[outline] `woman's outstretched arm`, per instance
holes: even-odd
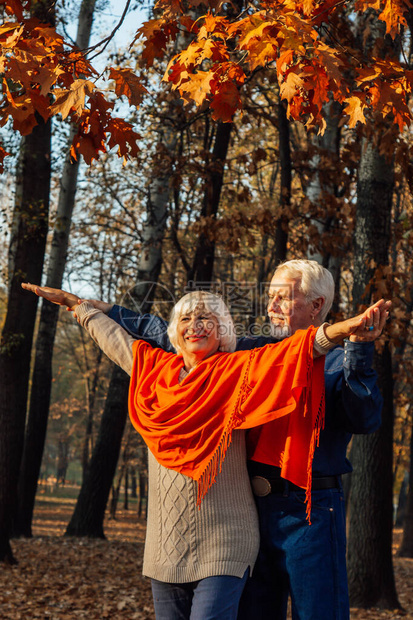
[[[78,319],[79,323],[87,330],[93,339],[107,356],[130,375],[131,373],[133,357],[132,346],[135,339],[130,336],[123,328],[110,318],[106,316],[102,310],[98,309],[87,300],[83,301],[77,296],[66,291],[49,287],[42,287],[27,283],[23,283],[22,287],[26,290],[30,291],[42,297],[55,304],[65,306],[69,309],[73,310]]]

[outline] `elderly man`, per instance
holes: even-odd
[[[287,602],[291,596],[293,620],[344,620],[349,618],[346,559],[345,511],[341,475],[353,471],[345,453],[352,433],[372,433],[379,427],[382,402],[372,365],[374,340],[380,335],[385,323],[386,313],[375,313],[364,338],[350,337],[343,347],[337,346],[326,355],[325,366],[326,422],[314,454],[313,469],[311,526],[306,519],[305,491],[282,479],[278,468],[270,465],[271,437],[280,422],[270,423],[250,432],[248,442],[251,482],[256,498],[260,522],[261,545],[257,563],[245,589],[239,612],[239,620],[286,620]],[[292,260],[281,264],[274,273],[269,290],[268,313],[275,335],[290,335],[311,325],[320,326],[330,310],[334,295],[334,283],[330,272],[314,261]],[[102,309],[134,335],[149,339],[166,349],[171,349],[166,333],[166,324],[162,319],[149,315],[140,316],[121,307],[105,304]],[[268,338],[246,338],[238,340],[237,349],[250,349],[275,340]]]

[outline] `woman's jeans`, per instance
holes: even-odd
[[[231,576],[216,576],[205,578],[195,582],[175,584],[163,582],[151,579],[152,591],[154,602],[156,620],[236,620],[240,598],[247,579],[249,568],[242,578]]]
[[[349,620],[349,608],[346,565],[346,544],[344,500],[342,491],[338,489],[312,491],[311,526],[306,520],[305,493],[292,491],[285,494],[271,494],[264,497],[255,497],[259,515],[261,541],[259,554],[252,576],[247,582],[239,608],[238,620],[286,620],[288,596],[291,596],[293,620]]]

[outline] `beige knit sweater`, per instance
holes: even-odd
[[[221,472],[203,500],[200,509],[196,505],[197,490],[195,482],[188,477],[163,467],[149,454],[149,489],[148,518],[143,569],[143,575],[162,581],[176,583],[188,582],[216,575],[230,575],[242,577],[248,567],[252,570],[258,551],[259,542],[258,521],[246,467],[245,431],[234,431],[231,445],[227,452]],[[77,310],[78,319],[109,358],[119,365],[130,375],[132,366],[132,338],[118,324],[87,302],[83,302]]]

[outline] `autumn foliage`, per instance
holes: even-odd
[[[384,60],[378,56],[364,57],[351,46],[350,32],[340,31],[340,18],[353,5],[349,2],[327,0],[323,2],[284,0],[263,0],[232,18],[219,14],[222,5],[212,0],[205,15],[193,20],[185,14],[180,3],[159,0],[157,4],[161,17],[145,23],[137,33],[144,38],[143,59],[160,54],[166,47],[166,39],[174,36],[177,30],[185,30],[191,39],[186,49],[172,58],[164,77],[179,92],[185,101],[194,101],[199,107],[207,102],[212,106],[214,118],[229,121],[242,105],[240,90],[253,72],[271,65],[276,67],[281,98],[288,101],[288,116],[293,119],[324,128],[323,106],[332,97],[342,105],[350,127],[354,127],[358,121],[365,123],[367,112],[377,112],[395,122],[401,130],[412,121],[408,104],[413,82],[413,72],[396,57],[391,60]],[[405,15],[412,6],[409,0],[402,0],[398,2],[357,0],[354,11],[362,13],[370,9],[378,11],[387,35],[394,39],[407,24]],[[193,2],[195,8],[200,2]]]
[[[0,127],[11,119],[14,129],[24,135],[28,135],[41,118],[45,121],[60,113],[63,119],[68,117],[78,125],[78,131],[72,146],[72,156],[76,158],[80,153],[88,164],[108,147],[118,146],[119,155],[124,157],[135,156],[138,151],[137,142],[138,136],[131,124],[113,116],[114,102],[95,85],[98,74],[82,52],[67,44],[51,25],[40,23],[37,19],[24,15],[28,6],[18,0],[3,0],[0,5],[4,5],[5,12],[14,20],[4,22],[0,27],[0,40],[1,50],[0,63],[3,91],[0,112]],[[129,83],[126,73],[113,69],[109,78],[115,79],[117,92],[121,83]],[[130,102],[136,105],[144,89],[139,84],[131,96],[129,91]],[[0,161],[5,157],[5,151],[1,148]]]
[[[383,23],[383,34],[394,40],[407,25],[406,17],[412,6],[410,0],[359,0],[355,3],[333,0],[316,1],[262,0],[237,11],[216,0],[193,0],[184,4],[177,0],[158,0],[154,13],[156,17],[144,23],[137,32],[135,39],[141,45],[140,62],[145,70],[156,60],[170,55],[171,46],[178,36],[186,38],[184,48],[170,60],[164,77],[186,102],[202,107],[209,104],[214,120],[231,121],[237,111],[242,109],[242,87],[255,72],[275,66],[281,99],[288,101],[288,118],[303,121],[307,127],[317,126],[322,133],[325,126],[323,115],[324,104],[332,98],[342,105],[344,116],[350,128],[365,122],[370,114],[378,114],[402,129],[410,123],[412,116],[408,104],[413,82],[413,72],[404,61],[400,49],[391,58],[381,56],[378,49],[366,54],[353,46],[351,30],[343,26],[343,15],[352,11],[355,15],[372,9]],[[139,106],[145,91],[141,78],[127,68],[108,68],[106,75],[109,88],[104,91],[96,85],[98,75],[83,53],[63,40],[53,27],[40,23],[28,15],[29,4],[18,0],[0,0],[9,19],[0,26],[1,66],[3,92],[0,114],[0,125],[12,119],[14,129],[26,136],[38,121],[59,114],[77,123],[78,130],[72,149],[73,157],[81,153],[88,164],[112,146],[117,146],[119,155],[127,158],[138,154],[137,135],[130,123],[113,116],[114,100],[110,95],[112,88],[117,97],[125,96],[131,105]],[[6,155],[1,148],[0,161]]]

